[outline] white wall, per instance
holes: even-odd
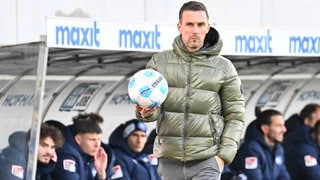
[[[0,39],[0,45],[21,43],[40,40],[40,35],[46,34],[45,23],[45,17],[62,16],[67,16],[91,18],[106,21],[128,22],[133,23],[148,22],[162,24],[171,24],[175,25],[178,20],[178,13],[179,9],[186,0],[129,0],[57,0],[53,1],[31,0],[26,1],[18,0],[0,0],[0,24],[1,28]],[[318,29],[320,26],[320,16],[316,15],[320,5],[320,1],[314,0],[238,0],[201,0],[208,8],[211,24],[216,24],[220,26],[251,27],[267,27],[272,28],[301,29]]]

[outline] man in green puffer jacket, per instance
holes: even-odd
[[[146,66],[161,73],[167,80],[169,87],[169,93],[164,103],[159,107],[148,109],[136,105],[136,117],[146,122],[157,121],[157,136],[154,143],[154,153],[159,159],[159,166],[158,170],[160,175],[163,180],[167,179],[171,180],[175,179],[219,179],[224,165],[231,163],[237,151],[242,133],[244,129],[244,117],[245,109],[244,98],[239,77],[236,70],[231,61],[219,55],[222,47],[222,42],[218,33],[214,28],[210,27],[208,13],[206,7],[200,2],[191,1],[184,4],[181,8],[179,14],[179,22],[177,25],[180,35],[176,37],[173,43],[173,49],[155,54]]]

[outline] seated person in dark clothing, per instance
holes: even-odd
[[[289,180],[290,178],[285,165],[284,152],[282,147],[280,143],[283,139],[283,136],[286,131],[282,114],[280,112],[273,110],[266,110],[257,115],[257,119],[251,122],[247,128],[244,142],[240,147],[233,162],[229,166],[231,170],[236,171],[240,171],[244,173],[248,178],[248,180]]]
[[[4,148],[0,154],[0,179],[9,180],[20,180],[26,178],[26,172],[28,153],[28,142],[30,138],[30,133],[23,131],[16,131],[11,134],[8,139],[9,143],[9,145],[5,148]]]
[[[288,131],[286,133],[282,144],[284,148],[285,152],[285,154],[292,148],[294,148],[293,143],[296,137],[297,133],[296,131],[299,131],[306,126],[313,128],[316,123],[316,122],[320,120],[320,104],[311,103],[309,104],[308,104],[301,110],[300,114],[295,114],[290,117],[285,123],[286,126]]]
[[[20,131],[12,134],[9,138],[9,147],[4,149],[0,156],[0,179],[10,180],[21,179],[25,179],[26,177],[27,166],[28,150],[28,144],[30,137],[30,132],[24,132]],[[56,128],[45,123],[42,123],[41,125],[39,145],[38,148],[38,158],[36,176],[36,180],[51,180],[51,174],[55,166],[57,159],[55,149],[60,147],[63,145],[64,139],[62,133]]]
[[[312,130],[312,137],[314,140],[316,144],[317,149],[320,151],[320,121],[318,121],[315,125],[313,129]]]
[[[145,145],[147,139],[146,134],[147,128],[143,121],[138,120],[135,119],[127,121],[125,124],[122,124],[115,129],[112,133],[109,139],[109,144],[113,150],[115,154],[116,158],[115,166],[113,167],[114,171],[114,175],[111,177],[112,179],[131,180],[156,180],[157,178],[149,159],[147,155],[142,152]]]
[[[320,151],[319,147],[320,143],[320,120],[315,125],[313,129],[308,125],[304,125],[295,131],[294,138],[292,141],[292,147],[286,154],[286,164],[290,175],[293,180],[313,180],[320,179]]]
[[[104,150],[101,146],[101,140],[102,130],[100,125],[103,121],[103,118],[97,114],[91,113],[90,114],[84,113],[77,116],[73,118],[73,124],[66,127],[63,132],[66,141],[65,142],[62,148],[57,150],[58,159],[56,167],[53,173],[53,177],[56,179],[67,180],[85,180],[104,179],[108,178],[106,170],[108,161],[106,152]]]
[[[41,124],[40,137],[38,151],[38,159],[36,175],[36,180],[50,180],[51,178],[51,174],[55,167],[57,159],[56,151],[56,148],[58,148],[62,147],[64,142],[64,138],[61,132],[61,131],[56,128],[45,123]]]
[[[156,129],[154,129],[149,133],[146,144],[143,150],[143,152],[147,154],[149,158],[150,162],[153,167],[154,172],[157,177],[158,180],[160,180],[161,179],[159,175],[158,174],[157,170],[158,166],[158,159],[153,152],[154,142],[155,139],[157,135],[156,133]]]
[[[115,161],[115,155],[112,149],[109,144],[107,144],[103,142],[101,142],[101,146],[104,150],[106,152],[108,161],[107,166],[107,167],[106,171],[107,175],[108,178],[106,179],[110,179],[110,178],[113,174],[113,168]]]
[[[149,134],[147,140],[147,141],[144,147],[143,152],[149,155],[152,155],[153,153],[154,142],[156,135],[157,137],[156,130],[157,129],[153,129]]]

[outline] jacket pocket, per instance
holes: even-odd
[[[219,115],[209,112],[209,119],[208,117],[211,133],[211,135],[213,139],[213,144],[219,144],[220,142],[220,138],[222,134],[224,128],[224,124],[223,117]]]

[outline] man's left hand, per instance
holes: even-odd
[[[224,167],[224,163],[223,158],[222,160],[219,156],[215,156],[215,158],[218,164],[220,172],[222,172]]]

